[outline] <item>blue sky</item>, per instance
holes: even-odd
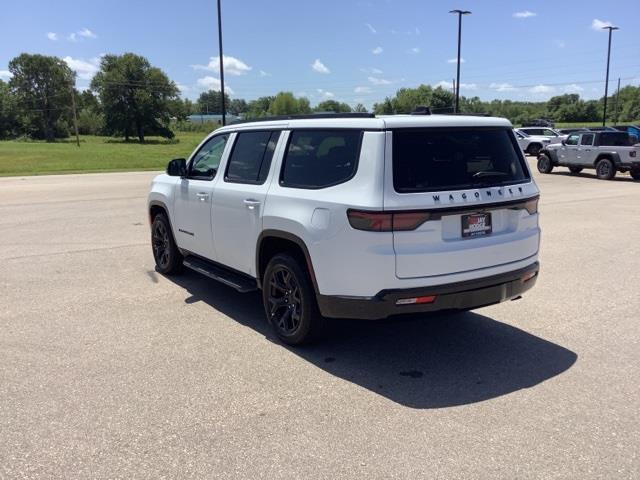
[[[227,83],[236,98],[251,99],[285,90],[309,97],[313,104],[329,97],[352,104],[360,102],[368,106],[401,88],[445,82],[449,88],[455,75],[457,28],[456,17],[447,13],[456,7],[471,10],[473,14],[464,18],[461,93],[468,96],[479,95],[482,99],[501,98],[542,100],[563,92],[579,93],[586,98],[597,98],[603,94],[607,34],[598,27],[608,21],[622,28],[614,33],[610,89],[620,76],[623,84],[640,84],[640,6],[636,0],[544,0],[514,1],[428,0],[328,0],[312,2],[305,0],[223,0],[223,25]],[[217,57],[217,21],[215,0],[82,0],[28,0],[5,3],[0,20],[0,78],[7,79],[8,60],[22,52],[50,54],[65,58],[78,73],[78,87],[86,89],[101,54],[131,52],[144,55],[177,82],[185,97],[194,98],[203,90],[218,85],[218,72],[210,58]]]

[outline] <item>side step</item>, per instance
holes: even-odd
[[[186,256],[183,261],[184,266],[233,288],[242,293],[257,290],[257,283],[254,279],[241,273],[235,272],[206,260],[193,256]]]

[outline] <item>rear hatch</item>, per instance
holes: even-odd
[[[432,277],[478,270],[517,262],[537,254],[539,243],[537,204],[538,190],[531,177],[512,131],[504,127],[433,127],[422,129],[397,129],[387,132],[386,176],[384,202],[384,210],[395,212],[394,217],[393,240],[396,259],[396,276],[400,278]]]

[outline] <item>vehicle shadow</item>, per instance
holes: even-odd
[[[417,317],[379,321],[332,320],[328,337],[316,345],[294,348],[283,346],[300,357],[331,374],[356,384],[402,405],[418,409],[430,409],[464,405],[491,399],[525,388],[530,388],[567,370],[575,363],[577,356],[574,352],[512,326],[476,313],[467,312],[455,314]],[[204,302],[234,320],[253,329],[271,341],[279,343],[265,319],[259,293],[242,294],[194,272],[186,271],[180,275],[167,278],[186,290],[185,303]]]
[[[579,173],[575,174],[572,173],[568,171],[555,171],[550,175],[557,175],[569,177],[591,179],[598,179],[595,173],[591,173],[587,171],[583,171]],[[615,177],[607,181],[622,182],[630,182],[632,183],[637,182],[631,176],[627,175],[622,175],[618,172]]]

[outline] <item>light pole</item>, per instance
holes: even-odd
[[[610,58],[611,48],[612,30],[617,30],[620,28],[613,26],[609,25],[602,28],[609,30],[608,41],[608,45],[607,64],[606,71],[605,90],[604,103],[603,120],[602,124],[604,127],[606,123],[607,107],[607,102],[608,90],[609,76]]]
[[[461,39],[462,17],[463,15],[467,15],[473,13],[470,11],[457,9],[449,12],[449,13],[453,13],[458,15],[458,39],[457,62],[457,75],[455,97],[455,106],[454,113],[459,113],[459,103],[460,81],[460,74],[461,52]]]
[[[218,29],[219,51],[220,78],[221,84],[221,98],[222,120],[222,126],[226,126],[226,112],[225,99],[224,76],[223,54],[222,33],[221,6],[221,0],[217,0],[218,22]]]

